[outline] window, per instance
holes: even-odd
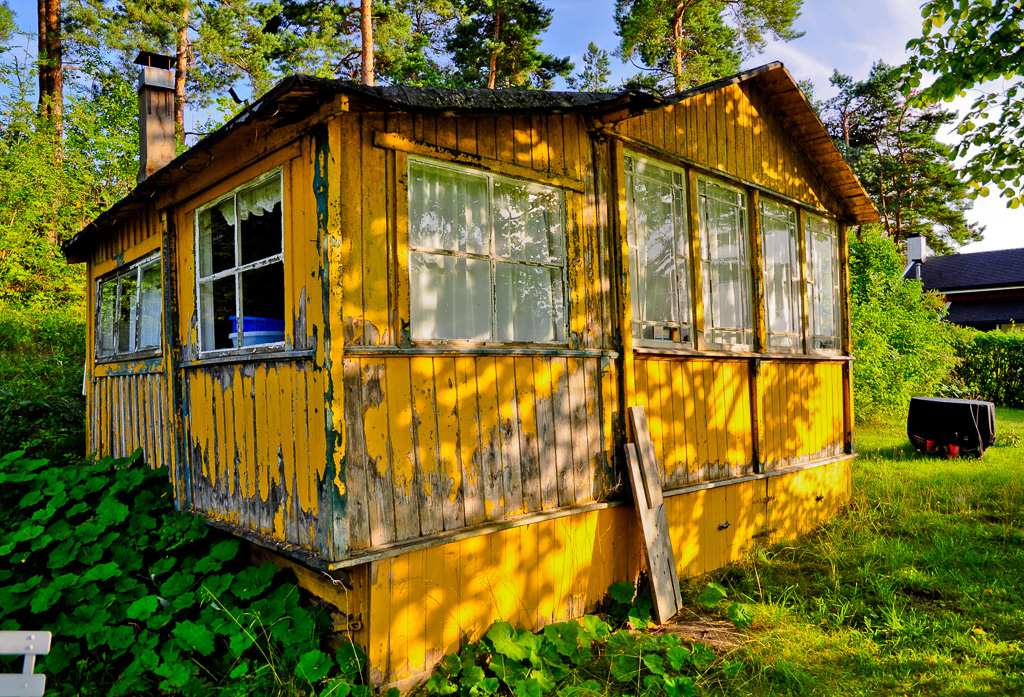
[[[770,200],[762,199],[760,215],[763,244],[763,266],[766,310],[765,315],[768,347],[795,349],[802,347],[802,322],[797,220],[795,209]]]
[[[805,228],[808,268],[809,331],[811,349],[839,349],[841,345],[841,331],[838,244],[838,228],[835,222],[818,216],[807,214],[805,218]]]
[[[158,349],[161,336],[161,268],[159,255],[153,255],[119,270],[98,283],[97,336],[96,354],[98,358],[110,358]]]
[[[683,171],[627,154],[625,161],[625,181],[627,196],[627,225],[633,337],[639,340],[658,340],[691,343],[691,313],[689,290],[689,262],[685,196],[685,176]]]
[[[718,182],[701,178],[698,182],[698,204],[700,224],[705,331],[708,345],[714,347],[749,348],[752,343],[753,331],[751,307],[751,272],[748,248],[746,214],[746,195],[740,190]]]
[[[564,311],[565,238],[563,223],[563,193],[557,189],[451,166],[445,166],[409,158],[409,251],[411,337],[415,340],[460,339],[482,341],[558,343],[565,342]]]
[[[201,350],[206,351],[282,343],[284,339],[284,294],[282,180],[279,171],[262,177],[198,210],[196,214],[198,263],[197,279],[200,313]]]

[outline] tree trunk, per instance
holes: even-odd
[[[183,11],[180,25],[178,29],[176,47],[174,112],[175,124],[175,133],[176,143],[180,145],[184,143],[185,126],[184,121],[185,94],[188,69],[188,53],[189,49],[188,26],[189,9],[187,5]]]
[[[360,23],[362,44],[361,49],[361,76],[363,84],[370,86],[375,85],[374,70],[374,44],[371,8],[371,0],[361,0],[360,9]]]
[[[497,58],[498,54],[498,45],[500,41],[500,26],[501,24],[500,13],[495,11],[495,21],[494,38],[495,46],[491,52],[489,66],[488,89],[495,89],[496,85]]]
[[[674,75],[675,89],[678,93],[684,89],[683,78],[683,53],[682,49],[683,23],[682,11],[676,13],[674,20],[673,30],[674,38],[674,48],[673,69]]]
[[[61,15],[60,0],[38,0],[38,18],[39,22],[38,43],[39,78],[39,94],[40,114],[53,123],[59,135],[62,130],[63,100]]]

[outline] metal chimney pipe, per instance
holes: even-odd
[[[141,51],[134,61],[140,67],[138,89],[140,164],[136,182],[140,183],[173,160],[176,155],[174,109],[174,74],[171,69],[172,57]]]

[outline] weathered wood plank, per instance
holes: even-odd
[[[520,419],[515,369],[515,359],[511,357],[496,357],[494,361],[498,406],[498,412],[503,466],[502,471],[506,515],[514,515],[526,512],[528,507],[524,504],[525,477],[522,469]]]
[[[482,468],[482,451],[479,428],[479,406],[477,398],[477,389],[475,359],[471,356],[459,356],[454,359],[455,363],[456,389],[458,404],[457,414],[458,420],[459,446],[466,525],[472,525],[482,522],[486,519],[484,482]]]
[[[412,539],[421,536],[419,502],[416,468],[416,451],[414,443],[414,411],[410,407],[414,402],[413,385],[410,373],[410,360],[404,356],[386,359],[387,386],[387,408],[390,425],[389,440],[392,465],[392,484],[395,514],[395,540]]]
[[[410,362],[412,389],[413,427],[415,435],[417,475],[414,480],[414,486],[418,499],[420,530],[423,535],[436,534],[444,530],[443,503],[446,492],[446,485],[440,465],[437,434],[438,406],[435,397],[435,380],[432,357],[428,356],[412,356]]]
[[[475,359],[477,403],[479,412],[480,449],[480,473],[483,481],[484,515],[487,520],[502,519],[506,514],[506,495],[501,433],[494,356],[480,356]]]
[[[363,396],[363,382],[362,367],[359,359],[345,359],[343,363],[344,371],[344,405],[346,432],[346,470],[347,512],[349,524],[350,546],[353,550],[368,548],[372,543],[370,532],[370,489],[367,470],[367,460],[362,400]],[[290,486],[292,480],[289,476],[288,481]]]
[[[436,414],[440,472],[442,481],[438,494],[441,498],[443,519],[445,531],[465,526],[465,513],[463,475],[459,438],[459,404],[456,386],[456,373],[454,359],[449,357],[435,357],[433,361],[437,409]]]
[[[678,612],[682,604],[673,550],[656,464],[650,460],[654,454],[646,433],[643,411],[640,407],[630,407],[630,418],[637,444],[626,444],[625,449],[638,520],[644,541],[644,549],[651,575],[652,591],[656,621],[662,625]]]
[[[535,441],[538,455],[536,469],[531,466],[531,471],[537,471],[539,475],[540,498],[543,509],[557,508],[560,500],[559,492],[564,485],[561,481],[559,464],[564,460],[564,453],[560,457],[558,443],[556,439],[555,379],[548,359],[541,357],[517,359],[517,380],[522,378],[525,385],[531,387],[535,398],[536,412],[536,427],[537,437]],[[532,443],[527,439],[528,453],[532,454]],[[523,400],[521,404],[529,404]]]

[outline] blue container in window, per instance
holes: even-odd
[[[253,332],[284,332],[285,326],[284,320],[252,316],[243,316],[244,329],[246,333]],[[232,333],[238,333],[238,317],[234,316],[228,317],[232,322]]]
[[[249,316],[243,316],[244,337],[246,346],[280,342],[284,341],[285,321],[279,319]],[[229,335],[233,345],[237,348],[238,320],[237,316],[229,316],[233,330]]]

